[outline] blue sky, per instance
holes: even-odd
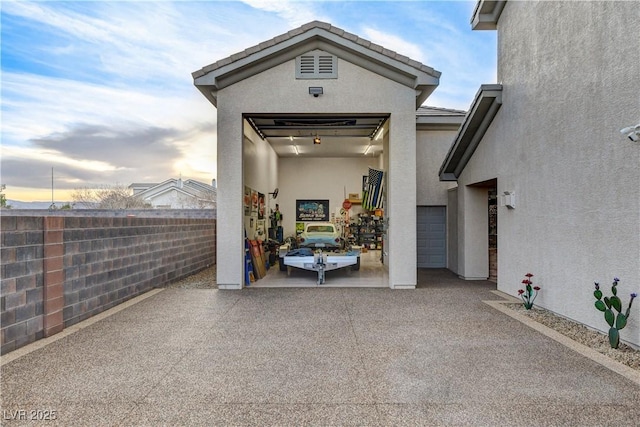
[[[469,23],[476,1],[244,1],[80,2],[1,2],[2,140],[1,180],[9,200],[49,200],[51,191],[51,168],[54,168],[56,200],[69,200],[69,192],[75,188],[138,182],[159,182],[178,175],[207,182],[216,177],[216,111],[193,85],[191,73],[211,63],[314,20],[324,21],[442,71],[440,85],[425,105],[467,110],[480,84],[496,82],[496,34],[492,31],[471,31]]]

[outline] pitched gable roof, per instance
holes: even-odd
[[[171,178],[160,183],[134,183],[128,187],[140,190],[134,194],[144,199],[148,199],[156,197],[169,191],[176,191],[180,193],[195,197],[200,197],[206,194],[216,194],[217,192],[215,187],[195,180],[190,179],[183,181],[180,179]]]
[[[416,107],[420,106],[438,85],[441,73],[419,62],[321,21],[314,21],[297,28],[204,67],[192,74],[195,85],[213,105],[217,105],[217,91],[296,57],[311,50],[321,49],[371,71],[410,87],[416,90]]]

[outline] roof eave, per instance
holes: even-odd
[[[469,161],[500,108],[502,104],[502,85],[498,84],[492,84],[481,86],[461,127],[439,171],[440,181],[456,181]]]
[[[273,39],[255,47],[212,64],[192,73],[194,84],[213,105],[217,107],[217,91],[296,57],[311,50],[318,49],[324,50],[350,62],[410,87],[416,89],[416,108],[423,104],[439,84],[440,72],[403,56],[389,57],[390,52],[380,46],[370,43],[366,43],[357,37],[333,32],[324,27],[314,27],[306,31],[293,33],[291,37],[284,37],[277,42]]]
[[[431,82],[428,84],[418,84],[416,88],[416,109],[420,107],[435,90],[439,83],[439,78],[436,78],[435,82]]]
[[[417,116],[416,121],[416,130],[455,130],[459,129],[464,120],[465,116],[463,115],[447,115],[449,116],[440,115],[438,116]]]
[[[196,85],[197,88],[212,105],[217,108],[217,88],[213,85]]]
[[[495,30],[499,19],[507,0],[479,0],[475,7],[471,21],[472,30]]]

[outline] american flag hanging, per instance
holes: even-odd
[[[372,210],[380,208],[383,208],[384,172],[380,170],[369,168],[369,172],[367,188],[363,202],[363,208],[367,210]]]

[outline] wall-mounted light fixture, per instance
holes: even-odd
[[[502,195],[499,196],[501,206],[505,206],[510,209],[515,209],[516,202],[515,193],[516,192],[510,191],[504,191]]]
[[[620,132],[630,140],[636,142],[640,141],[640,124],[638,124],[634,126],[630,126],[620,130]]]
[[[318,97],[323,94],[323,87],[309,87],[308,90],[309,90],[309,94],[312,95],[317,98]]]
[[[315,138],[313,140],[314,145],[318,145],[321,144],[321,141],[320,137],[316,134]]]

